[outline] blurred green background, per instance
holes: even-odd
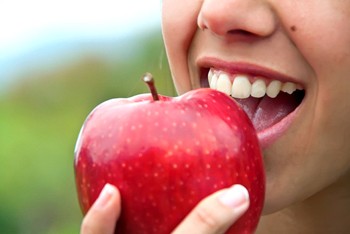
[[[86,42],[86,49],[75,51],[71,50],[69,54],[53,61],[51,55],[38,50],[29,58],[36,61],[36,66],[23,68],[19,64],[15,74],[5,78],[8,82],[0,88],[0,233],[8,234],[19,233],[78,233],[82,217],[78,203],[75,188],[73,164],[75,142],[79,131],[88,113],[98,104],[108,99],[119,97],[128,97],[140,93],[148,92],[147,88],[140,79],[145,72],[150,72],[154,75],[159,92],[165,95],[174,96],[175,92],[171,81],[159,25],[140,31],[136,31],[126,36],[92,43]]]

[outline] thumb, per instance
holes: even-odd
[[[106,184],[102,190],[100,195],[84,217],[81,227],[81,234],[113,234],[117,220],[120,214],[121,208],[121,201],[120,194],[116,187],[109,184]]]
[[[200,202],[194,209],[182,222],[175,230],[173,233],[178,234],[182,233],[203,234],[223,233],[249,208],[249,195],[247,189],[241,185],[234,185],[227,189],[221,190],[211,195]]]

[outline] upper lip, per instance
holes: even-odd
[[[247,74],[247,75],[263,77],[270,80],[278,80],[282,82],[291,82],[299,84],[303,87],[305,86],[301,81],[294,77],[274,70],[270,68],[244,61],[231,62],[212,57],[202,57],[197,60],[197,66],[202,69],[207,69],[212,68],[226,72],[232,74]]]

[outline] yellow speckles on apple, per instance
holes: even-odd
[[[82,178],[82,184],[85,185],[86,185],[87,181],[86,178]]]
[[[165,156],[167,157],[170,157],[174,155],[174,152],[170,150],[168,151],[167,152]]]
[[[136,128],[133,124],[130,129],[132,130],[130,131],[135,131]]]
[[[179,200],[180,203],[184,203],[185,201],[183,197],[180,197]]]
[[[126,143],[130,144],[131,143],[131,139],[129,138],[124,139],[126,140]]]
[[[91,186],[92,187],[90,187],[90,183],[89,185],[89,189],[90,188],[91,188],[90,192],[91,190],[91,193],[95,193],[95,188]]]

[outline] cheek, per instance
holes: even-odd
[[[284,18],[287,22],[284,22],[288,28],[291,40],[293,41],[295,45],[318,75],[322,74],[327,69],[338,70],[338,67],[347,63],[349,68],[350,44],[350,29],[349,25],[350,19],[350,1],[336,0],[327,0],[323,1],[311,1],[296,3],[293,6],[285,7],[281,10],[281,14],[289,16]],[[287,15],[286,9],[293,9],[291,14]]]
[[[173,79],[178,93],[183,93],[191,89],[191,85],[187,61],[188,52],[194,35],[197,29],[197,17],[201,5],[201,1],[194,1],[180,0],[176,1],[172,0],[164,0],[162,6],[162,29],[165,46]]]

